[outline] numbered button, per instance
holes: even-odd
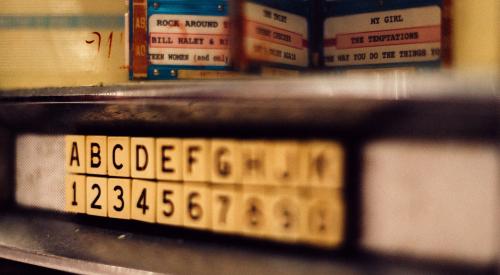
[[[305,196],[301,198],[301,205],[306,209],[301,222],[302,227],[300,239],[307,243],[323,246],[332,247],[339,246],[342,242],[344,234],[345,219],[344,214],[344,201],[340,190],[329,190],[317,189],[306,192]]]
[[[271,203],[271,236],[276,239],[288,241],[294,241],[298,239],[300,232],[300,203],[293,189],[289,190],[280,190],[279,194],[273,197]]]
[[[250,184],[267,185],[271,183],[272,160],[271,155],[273,146],[271,142],[261,141],[243,141],[240,148],[241,156],[241,163],[242,167],[241,171],[242,181],[245,184]]]
[[[263,188],[243,186],[242,206],[240,209],[239,217],[241,220],[241,232],[246,235],[255,236],[259,236],[270,235],[270,202],[272,195],[268,188],[261,187]]]
[[[239,211],[242,193],[241,190],[236,190],[237,186],[217,185],[213,185],[211,193],[212,199],[212,230],[217,232],[221,232],[230,233],[237,232],[238,228],[237,217]]]
[[[210,200],[210,189],[208,184],[202,183],[185,183],[183,192],[184,200],[184,213],[183,218],[184,226],[189,227],[203,229],[209,229],[211,225]]]
[[[125,219],[130,219],[130,202],[131,182],[129,179],[109,178],[108,181],[108,216],[112,218]]]
[[[86,177],[86,212],[88,215],[103,216],[103,217],[107,216],[107,178],[103,177]]]
[[[69,212],[80,213],[85,213],[86,209],[85,204],[85,197],[86,191],[85,176],[68,174],[65,178],[65,192],[66,196],[65,205],[65,210]]]
[[[130,137],[108,137],[107,142],[108,154],[107,152],[108,168],[108,176],[126,177],[130,177]]]
[[[183,187],[182,183],[178,182],[159,182],[157,185],[157,222],[162,224],[175,225],[179,226],[183,224]]]
[[[156,183],[151,181],[133,179],[132,182],[131,210],[131,218],[136,220],[153,223],[155,222],[156,202]]]

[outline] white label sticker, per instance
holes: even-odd
[[[254,60],[305,67],[308,65],[308,37],[307,20],[303,17],[283,11],[252,3],[246,2],[244,6],[245,21],[244,30],[245,35],[244,42],[244,46],[247,57]]]
[[[324,27],[324,60],[326,66],[339,66],[417,62],[439,60],[441,51],[441,10],[439,6],[430,6],[426,7],[413,8],[335,17],[331,17],[325,20]]]
[[[154,14],[149,19],[149,49],[150,63],[154,65],[184,65],[207,66],[229,66],[230,62],[229,41],[229,18],[225,16],[178,15],[170,14]]]

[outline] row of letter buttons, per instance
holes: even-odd
[[[337,246],[343,241],[344,227],[344,202],[341,190],[321,187],[231,185],[194,182],[172,182],[135,179],[98,177],[73,174],[68,174],[65,179],[66,199],[66,211],[120,219],[130,219],[153,223],[181,226],[218,232],[318,245],[332,247]]]
[[[66,156],[65,160],[67,172],[72,173],[173,181],[256,184],[261,185],[311,186],[341,188],[343,184],[343,169],[344,153],[340,143],[329,141],[257,140],[207,139],[155,138],[71,135],[66,137]]]

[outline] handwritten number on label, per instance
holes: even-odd
[[[97,53],[99,54],[101,46],[102,38],[102,36],[100,32],[92,32],[91,34],[96,37],[93,39],[85,40],[85,43],[88,44],[92,44],[97,41]],[[113,41],[113,37],[114,33],[112,32],[110,32],[108,36],[107,43],[108,41],[108,50],[107,57],[108,59],[111,58],[112,47]],[[123,33],[120,33],[120,38],[123,39]]]

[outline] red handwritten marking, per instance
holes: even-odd
[[[92,32],[92,34],[97,35],[98,39],[98,46],[97,50],[98,52],[100,51],[101,39],[101,34],[98,32]],[[95,42],[95,38],[94,40],[86,40],[84,41],[88,44],[93,44],[91,43]]]
[[[108,38],[109,40],[108,56],[108,60],[110,58],[111,54],[112,44],[113,36],[113,32],[111,32]]]

